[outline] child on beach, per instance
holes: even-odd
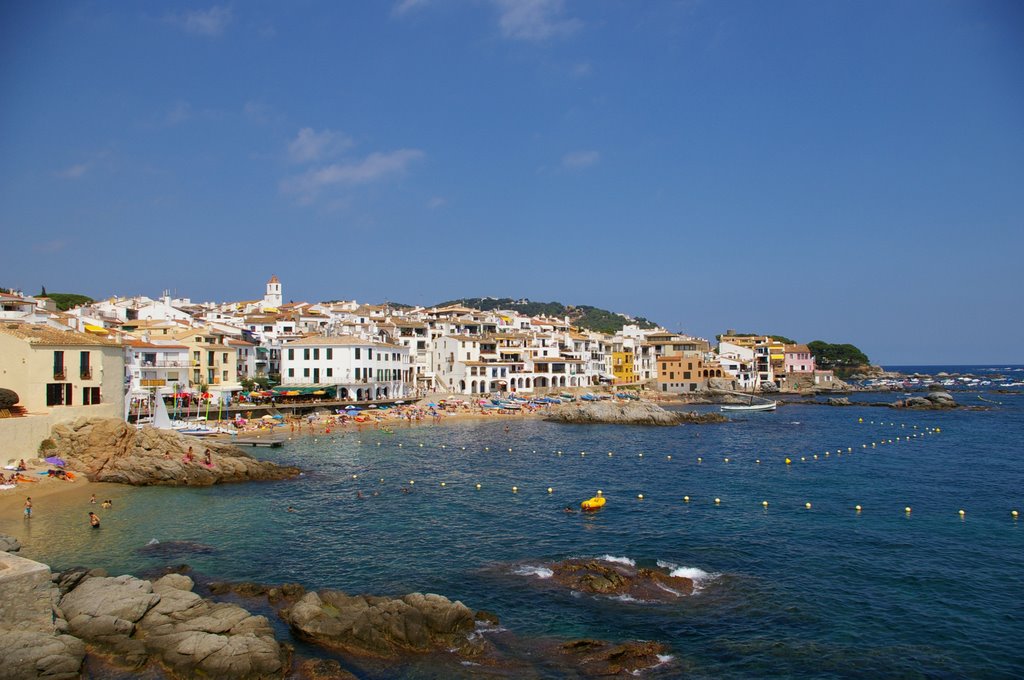
[[[30,519],[32,515],[32,509],[33,505],[32,502],[31,497],[27,497],[24,506],[24,515],[26,519]]]

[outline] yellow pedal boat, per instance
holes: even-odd
[[[582,502],[581,503],[581,509],[585,511],[591,511],[598,510],[604,506],[606,502],[605,498],[601,496],[596,496]]]

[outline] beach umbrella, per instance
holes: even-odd
[[[399,401],[393,402],[397,405],[403,404],[406,403],[402,400],[397,400]]]
[[[354,410],[357,408],[353,405],[348,405],[344,408],[347,410]]]
[[[62,467],[66,464],[64,460],[60,458],[55,456],[44,458],[45,462],[46,462],[56,466]]]
[[[436,408],[437,404],[435,403],[428,403],[427,406],[431,408]]]

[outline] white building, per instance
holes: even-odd
[[[129,385],[129,392],[134,398],[153,393],[163,396],[174,394],[176,390],[188,389],[190,364],[189,355],[189,347],[169,341],[142,339],[130,339],[125,344],[125,370]]]
[[[311,336],[289,342],[282,350],[281,363],[281,387],[322,387],[337,398],[356,401],[403,398],[410,395],[410,380],[412,376],[409,347],[376,342],[351,336]]]
[[[275,310],[281,306],[283,302],[282,285],[276,275],[272,275],[266,285],[266,291],[263,300],[263,305],[265,309],[271,309]]]

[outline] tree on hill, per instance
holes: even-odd
[[[60,311],[66,311],[72,308],[92,303],[94,300],[90,297],[84,295],[67,293],[49,293],[46,296],[53,300]]]
[[[538,316],[542,315],[561,319],[567,316],[573,325],[604,333],[613,334],[628,324],[634,324],[642,328],[654,328],[658,325],[644,317],[628,317],[624,315],[588,305],[570,306],[557,302],[536,302],[525,299],[499,298],[464,298],[440,303],[437,307],[457,305],[485,311],[504,310],[512,310],[528,316]]]
[[[817,340],[807,343],[817,365],[822,368],[845,368],[866,365],[870,364],[869,358],[853,344],[832,344]]]

